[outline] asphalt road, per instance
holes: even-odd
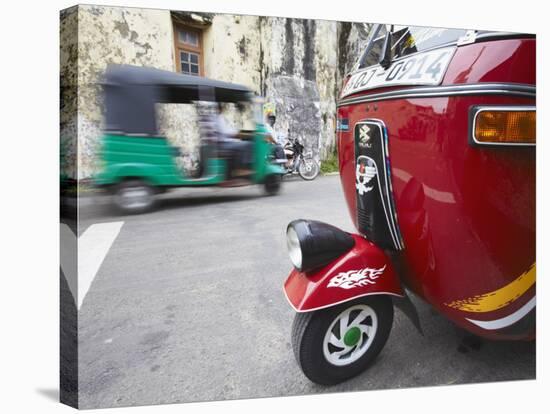
[[[405,316],[397,310],[391,335],[383,351],[368,371],[349,381],[333,387],[317,386],[306,379],[295,362],[290,343],[290,331],[294,313],[282,293],[282,284],[291,267],[286,251],[284,232],[288,222],[297,218],[310,218],[328,222],[349,231],[353,230],[337,175],[308,182],[293,179],[285,183],[281,195],[266,198],[258,187],[226,189],[183,189],[164,195],[155,213],[137,216],[114,216],[103,204],[104,198],[87,199],[82,204],[80,215],[81,232],[94,223],[125,221],[92,283],[79,311],[79,363],[80,408],[89,408],[293,395],[527,379],[535,378],[535,343],[474,341],[420,301],[415,299],[425,331],[422,337]]]

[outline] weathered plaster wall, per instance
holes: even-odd
[[[174,65],[172,27],[170,12],[165,10],[95,6],[79,6],[78,11],[79,26],[78,69],[79,89],[78,98],[79,110],[78,123],[79,155],[80,161],[79,178],[88,177],[97,171],[97,154],[102,118],[101,88],[98,84],[101,75],[109,63],[129,64],[154,67],[173,71]],[[176,122],[170,123],[169,119],[178,120],[176,108],[171,108],[167,111],[162,108],[161,119],[167,120],[160,125],[160,129],[170,136],[170,129],[165,125],[173,123],[175,128],[180,126]],[[177,142],[179,137],[173,138]],[[187,118],[182,113],[182,118]]]
[[[337,95],[339,91],[339,86],[337,83],[337,70],[338,46],[337,39],[338,23],[330,21],[317,21],[313,54],[314,58],[316,79],[319,91],[320,99],[321,127],[321,132],[319,146],[321,159],[323,159],[335,148],[336,105]],[[306,59],[310,57],[306,55]]]
[[[229,15],[213,15],[211,24],[203,28],[203,45],[205,76],[214,79],[245,85],[252,89],[256,93],[260,94],[261,77],[258,65],[261,59],[259,41],[260,43],[260,34],[258,24],[259,18],[255,16]],[[248,114],[239,113],[233,105],[226,105],[224,115],[235,128],[251,127]]]
[[[78,147],[77,142],[77,122],[78,104],[77,95],[78,91],[77,87],[78,83],[77,61],[78,55],[78,7],[72,7],[61,12],[60,17],[60,43],[62,47],[60,51],[60,150],[60,173],[69,177],[76,177],[77,167],[77,151]]]
[[[260,77],[258,66],[260,59],[260,33],[258,25],[259,18],[255,16],[225,15],[215,15],[209,28],[203,31],[205,73],[207,77],[247,85],[259,93]]]
[[[279,130],[301,139],[307,150],[311,150],[315,157],[324,157],[334,142],[336,65],[337,53],[336,36],[337,22],[266,17],[260,19],[261,42],[263,58],[260,69],[264,83],[261,87],[261,92],[269,102],[276,104],[277,116],[277,126]]]
[[[327,148],[334,145],[335,105],[335,91],[337,52],[336,22],[251,16],[215,15],[209,28],[204,31],[205,72],[208,77],[244,84],[276,105],[277,115],[276,129],[300,137],[315,156],[325,155]]]
[[[284,131],[290,130],[290,134],[301,139],[307,150],[311,150],[316,158],[325,156],[330,147],[334,145],[334,120],[336,108],[334,83],[336,79],[336,28],[337,22],[294,19],[266,18],[265,23],[265,33],[270,39],[266,46],[271,52],[271,61],[265,76],[266,80],[265,96],[269,100],[275,100],[279,127]],[[282,48],[275,45],[282,44]]]
[[[277,106],[277,130],[299,137],[317,158],[323,158],[334,148],[336,101],[342,78],[341,63],[355,58],[356,53],[341,52],[342,47],[352,48],[360,30],[351,25],[344,40],[339,22],[236,15],[208,15],[203,28],[203,43],[205,76],[246,85]],[[79,6],[62,24],[62,47],[62,71],[67,82],[78,80],[78,118],[62,120],[62,136],[72,136],[78,131],[79,178],[89,177],[98,170],[97,153],[102,120],[101,90],[98,84],[99,78],[109,63],[123,63],[175,70],[172,17],[170,11],[145,9],[96,6]],[[186,168],[196,165],[198,136],[195,110],[189,105],[163,105],[158,108],[160,121],[159,128],[174,144],[179,145],[188,156],[183,163]],[[228,117],[236,127],[243,127],[243,117],[236,111],[229,110]],[[78,41],[63,34],[76,24],[78,28]],[[78,71],[63,63],[75,58],[76,50]]]

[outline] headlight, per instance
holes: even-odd
[[[300,269],[302,265],[302,253],[298,236],[294,228],[289,226],[287,229],[287,246],[289,254],[291,261],[296,268]]]
[[[304,220],[300,219],[290,223],[287,228],[287,245],[290,258],[293,265],[298,271],[308,272],[327,264],[352,248],[355,243],[353,237],[348,233],[328,224],[311,220]]]

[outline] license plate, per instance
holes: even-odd
[[[341,94],[341,98],[362,91],[375,88],[399,85],[438,85],[442,80],[445,72],[454,52],[455,47],[448,47],[418,54],[397,60],[386,70],[379,65],[368,68],[351,76]]]

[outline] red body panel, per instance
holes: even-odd
[[[381,249],[359,235],[352,235],[356,241],[353,249],[327,265],[313,272],[307,274],[293,269],[285,282],[284,290],[291,305],[297,312],[305,312],[323,308],[347,301],[358,297],[375,294],[387,294],[400,296],[404,294],[397,276],[390,261]]]
[[[446,72],[442,85],[451,85],[482,82],[511,82],[536,85],[536,39],[510,39],[505,40],[490,41],[459,47],[456,52]]]
[[[357,226],[353,125],[370,117],[382,120],[387,126],[392,183],[398,222],[405,246],[400,258],[405,264],[401,278],[412,290],[457,324],[477,334],[492,338],[527,338],[533,335],[533,331],[517,333],[484,329],[469,320],[493,321],[508,317],[521,311],[536,296],[534,283],[505,306],[485,312],[459,310],[448,305],[454,302],[477,297],[504,289],[529,270],[535,261],[535,147],[471,147],[468,142],[469,127],[468,112],[473,105],[535,105],[535,99],[494,95],[457,96],[397,99],[366,103],[358,103],[340,107],[337,116],[349,119],[350,132],[339,132],[338,150],[342,184],[351,215]],[[523,83],[535,85],[535,39],[515,39],[479,43],[457,48],[443,80],[442,85],[485,82]],[[379,89],[358,96],[384,91]]]

